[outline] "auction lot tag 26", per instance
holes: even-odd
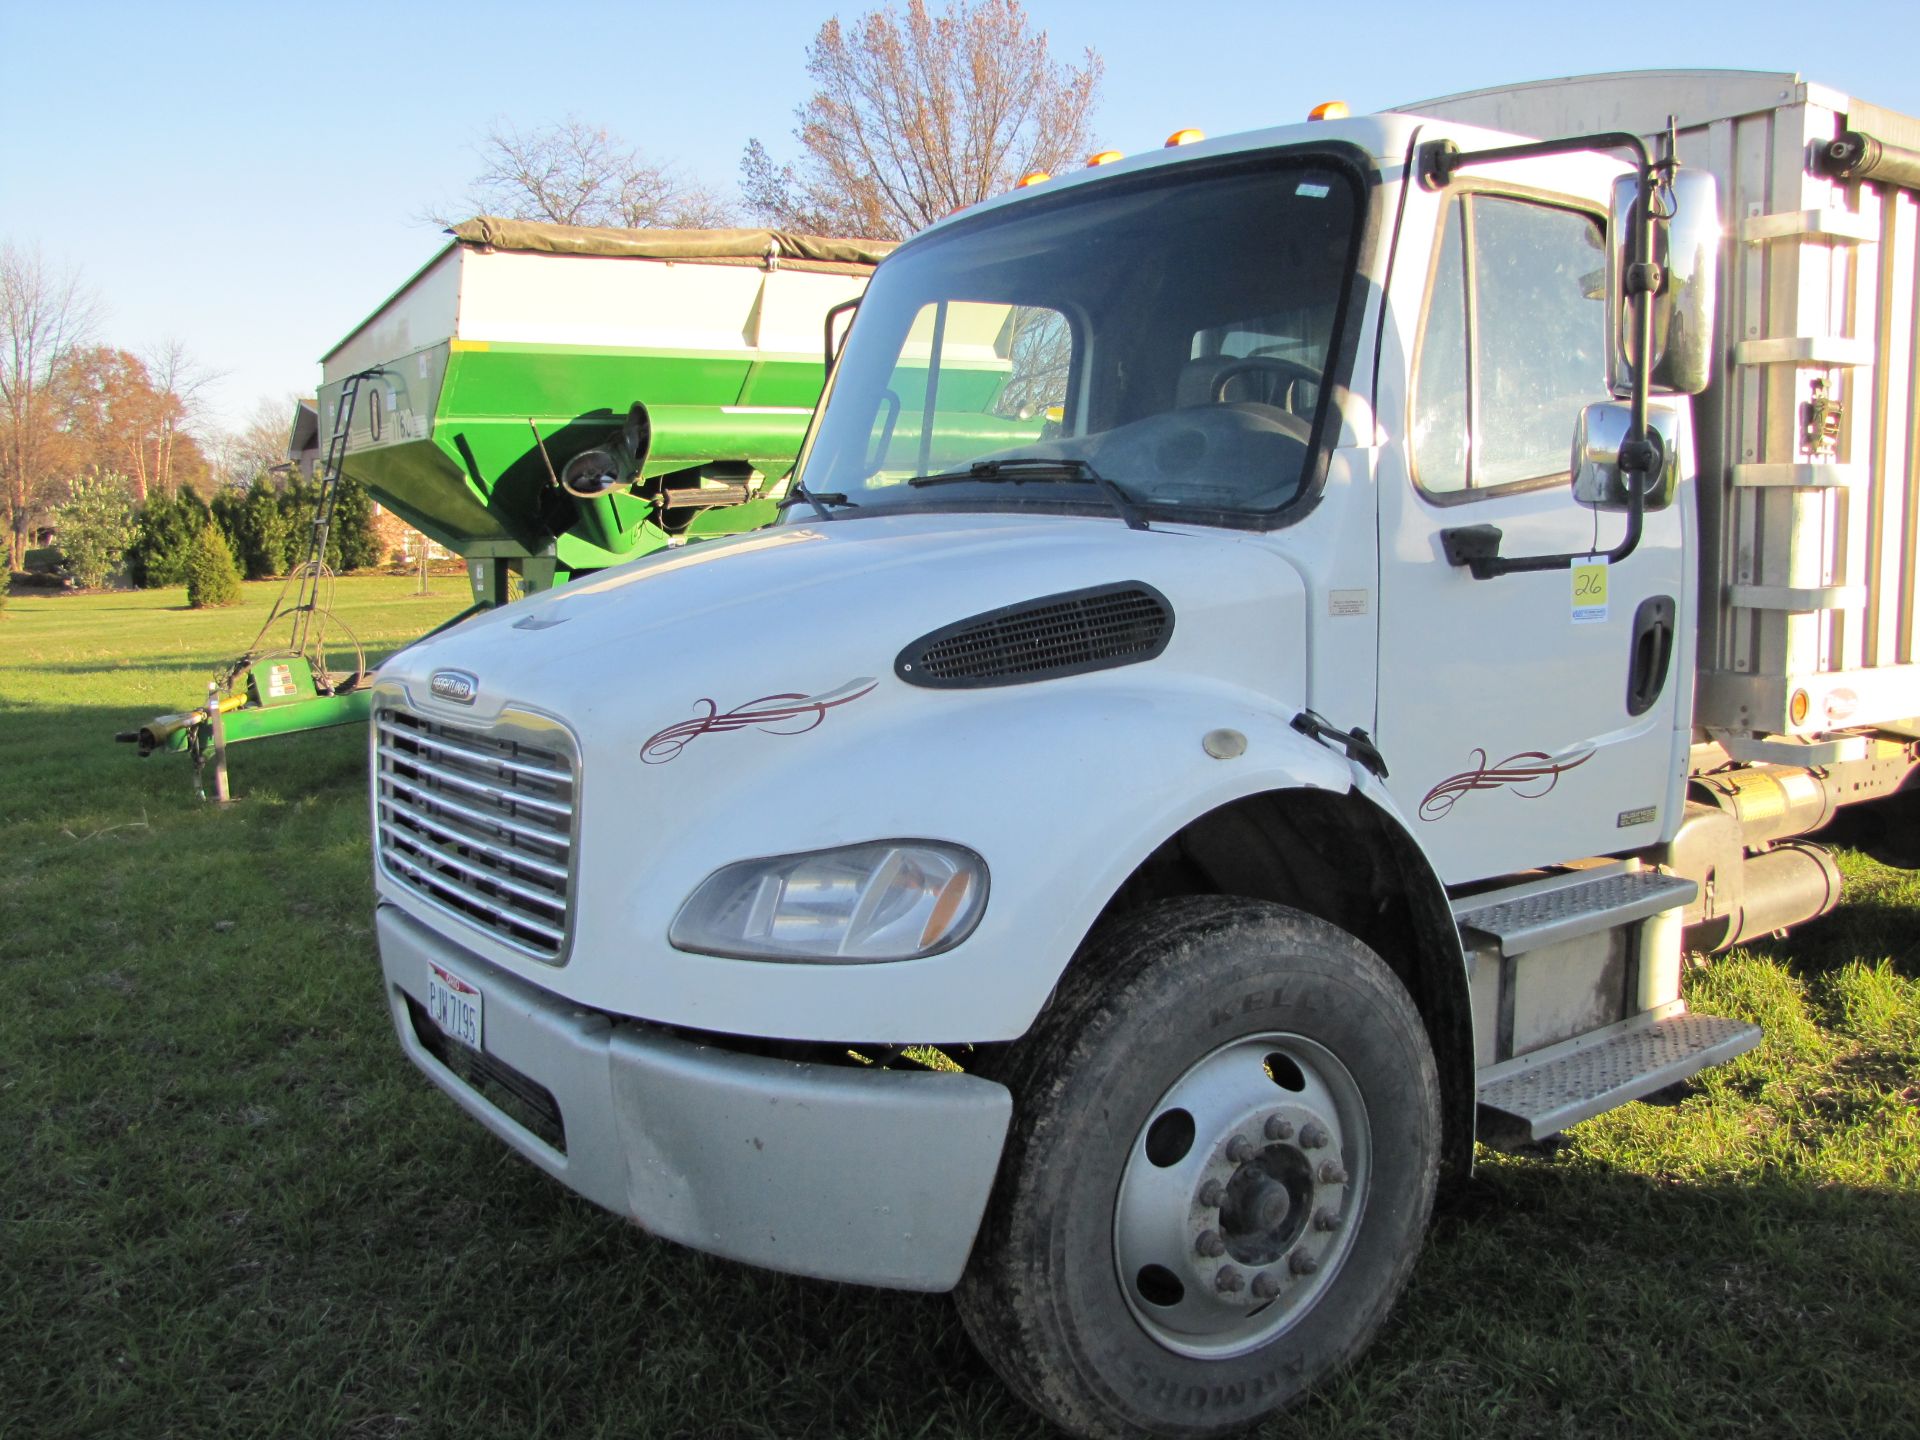
[[[1571,567],[1571,621],[1576,624],[1605,622],[1608,617],[1609,562],[1605,556],[1574,561]]]

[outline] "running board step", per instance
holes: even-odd
[[[1542,1140],[1574,1124],[1687,1079],[1704,1068],[1729,1060],[1755,1047],[1763,1037],[1759,1027],[1744,1021],[1686,1013],[1683,1002],[1676,1001],[1619,1024],[1480,1071],[1478,1139],[1498,1149]]]
[[[1460,929],[1478,931],[1497,941],[1502,955],[1515,956],[1574,938],[1635,922],[1693,902],[1698,888],[1694,881],[1648,870],[1632,871],[1610,868],[1602,873],[1578,872],[1507,889],[1471,896],[1454,902],[1454,917]]]

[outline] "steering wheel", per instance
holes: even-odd
[[[1303,383],[1319,388],[1323,373],[1297,361],[1271,356],[1252,355],[1238,360],[1221,368],[1212,376],[1210,397],[1213,404],[1227,404],[1226,393],[1229,382],[1244,375],[1260,374],[1269,378],[1262,399],[1257,402],[1298,414],[1292,402],[1296,387]]]

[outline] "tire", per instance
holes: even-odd
[[[1437,1181],[1440,1129],[1439,1082],[1424,1026],[1405,989],[1376,953],[1330,924],[1279,905],[1235,899],[1174,900],[1124,917],[1096,933],[1037,1026],[1008,1056],[999,1076],[1014,1090],[1016,1113],[996,1186],[956,1302],[976,1347],[1019,1395],[1066,1431],[1087,1437],[1205,1437],[1239,1432],[1292,1401],[1364,1350],[1406,1282],[1421,1245]]]

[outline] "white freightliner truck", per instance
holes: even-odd
[[[1257,1421],[1366,1345],[1412,1267],[1439,1176],[1470,1166],[1474,1142],[1531,1142],[1751,1047],[1754,1026],[1686,1012],[1680,961],[1826,912],[1840,891],[1832,859],[1803,837],[1832,823],[1889,862],[1920,865],[1916,273],[1920,124],[1785,74],[1659,72],[1547,82],[1167,149],[1029,186],[931,227],[881,264],[846,338],[777,526],[658,554],[432,637],[381,669],[372,773],[379,941],[394,1024],[411,1059],[504,1142],[583,1195],[685,1245],[793,1273],[956,1294],[975,1341],[1020,1394],[1072,1432],[1222,1434]]]

